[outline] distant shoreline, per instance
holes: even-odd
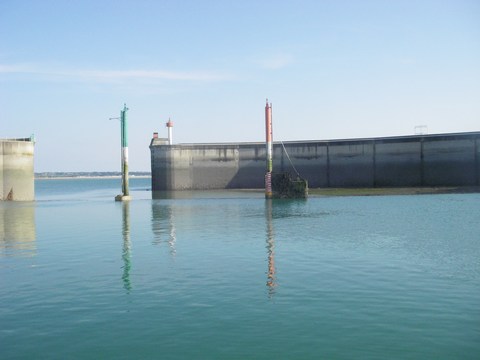
[[[86,179],[120,179],[123,177],[119,176],[47,176],[49,177],[43,176],[35,176],[35,180],[65,180]],[[152,177],[148,175],[141,175],[137,176],[133,175],[135,176],[130,176],[127,178],[132,179],[148,179]]]
[[[85,179],[121,179],[121,175],[107,175],[103,176],[99,175],[95,176],[96,175],[88,176],[90,175],[68,176],[56,176],[52,175],[54,176],[35,176],[34,179],[37,180],[61,180],[66,179],[64,180]],[[132,175],[128,178],[130,179],[141,178],[151,178],[151,175]]]

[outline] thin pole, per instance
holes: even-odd
[[[273,194],[271,180],[273,168],[273,144],[272,139],[273,135],[272,130],[272,105],[268,103],[268,99],[266,100],[265,113],[266,137],[266,164],[265,187],[265,198],[272,198]]]
[[[121,112],[121,130],[122,164],[122,191],[124,196],[129,196],[128,172],[128,147],[127,124],[127,120],[126,113],[128,109],[124,103],[124,108]]]

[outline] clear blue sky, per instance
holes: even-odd
[[[413,134],[416,125],[427,125],[429,133],[480,131],[480,1],[451,0],[303,1],[220,0],[216,1],[100,1],[43,1],[0,0],[0,138],[36,135],[35,171],[120,171],[120,125],[108,118],[118,116],[125,101],[128,105],[130,169],[136,171],[150,170],[149,142],[155,130],[166,137],[165,124],[169,117],[174,121],[174,143],[264,141],[264,109],[266,96],[273,104],[274,140],[313,140]]]

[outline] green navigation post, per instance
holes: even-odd
[[[115,199],[117,201],[123,201],[130,200],[128,178],[129,180],[128,171],[128,146],[127,123],[127,118],[126,113],[128,109],[124,103],[124,108],[121,112],[120,118],[121,124],[121,155],[122,167],[121,165],[122,171],[122,194],[116,196]]]

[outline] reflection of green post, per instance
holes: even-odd
[[[122,195],[117,195],[115,199],[116,201],[130,200],[129,192],[128,179],[128,147],[127,124],[127,120],[126,113],[128,109],[124,103],[124,108],[121,112],[120,121],[121,119],[121,139],[122,157],[121,155],[122,163]]]
[[[123,246],[122,258],[123,262],[123,271],[122,278],[124,285],[125,290],[129,293],[132,288],[130,280],[131,258],[130,260],[131,253],[130,230],[130,208],[129,210],[130,202],[124,202],[122,209],[122,224]]]

